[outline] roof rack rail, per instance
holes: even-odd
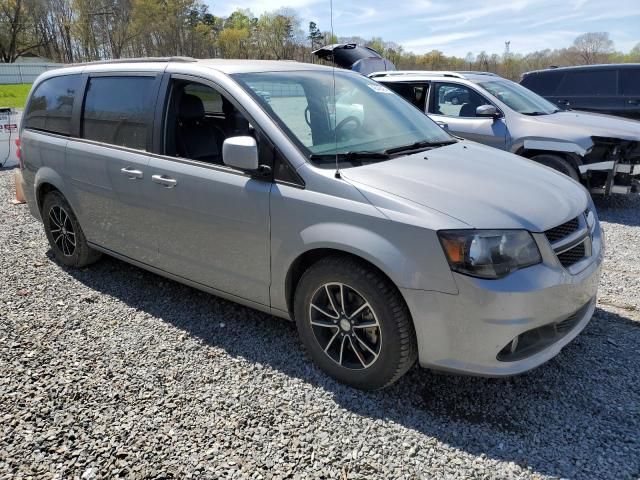
[[[195,58],[183,56],[171,56],[169,57],[154,57],[132,58],[126,58],[102,60],[96,61],[78,63],[70,64],[73,65],[98,65],[102,64],[125,63],[153,63],[176,62],[197,62]]]
[[[437,71],[415,70],[398,70],[394,71],[375,72],[369,75],[370,78],[373,78],[385,76],[391,76],[414,75],[428,75],[450,77],[460,78],[464,78],[460,73],[451,71]]]
[[[479,75],[496,76],[500,76],[497,74],[492,72],[484,71],[457,71],[455,72],[464,75],[464,74],[475,75]]]
[[[416,75],[426,75],[457,78],[466,78],[465,75],[476,75],[499,76],[496,74],[491,72],[477,71],[437,71],[415,70],[399,70],[397,71],[375,72],[369,75],[370,78],[389,76]]]

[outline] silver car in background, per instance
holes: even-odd
[[[393,71],[374,73],[369,76],[398,93],[455,135],[520,155],[555,169],[583,183],[593,194],[627,194],[640,192],[640,122],[601,114],[563,110],[523,86],[487,72],[457,72]]]
[[[340,381],[362,389],[380,389],[397,380],[418,360],[422,367],[498,377],[525,372],[552,358],[586,326],[594,311],[603,255],[603,236],[591,198],[583,187],[566,176],[511,154],[453,137],[386,87],[357,73],[292,62],[202,60],[165,58],[78,65],[45,73],[33,84],[21,129],[21,165],[29,208],[42,223],[56,260],[67,267],[85,267],[104,253],[199,289],[296,322],[303,345],[320,368]]]

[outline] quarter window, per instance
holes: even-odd
[[[148,129],[150,128],[150,121],[155,103],[152,98],[154,77],[137,76],[135,77],[97,77],[91,78],[87,90],[82,120],[82,137],[88,139],[110,144],[128,147],[141,150],[146,150]]]
[[[71,135],[71,119],[74,100],[77,91],[81,86],[81,75],[65,75],[48,79],[42,82],[33,93],[25,115],[25,127],[66,135]]]

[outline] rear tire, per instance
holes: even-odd
[[[62,194],[56,191],[52,191],[47,194],[44,200],[41,212],[46,236],[57,261],[67,266],[79,268],[95,262],[100,258],[101,253],[89,247],[86,238],[72,209]]]
[[[542,154],[531,157],[531,160],[551,168],[564,174],[579,182],[580,180],[577,170],[565,159],[559,156],[550,154]]]
[[[352,257],[346,256],[324,258],[311,266],[303,275],[296,289],[294,301],[295,318],[301,341],[314,362],[326,373],[340,382],[364,390],[376,390],[388,386],[398,380],[415,363],[417,356],[417,346],[414,328],[408,309],[398,290],[381,273]]]

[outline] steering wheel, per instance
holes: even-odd
[[[350,130],[354,131],[359,129],[362,125],[361,121],[357,117],[352,115],[353,116],[348,116],[339,122],[336,126],[335,131],[335,135],[339,137],[346,125],[352,123],[355,125]]]

